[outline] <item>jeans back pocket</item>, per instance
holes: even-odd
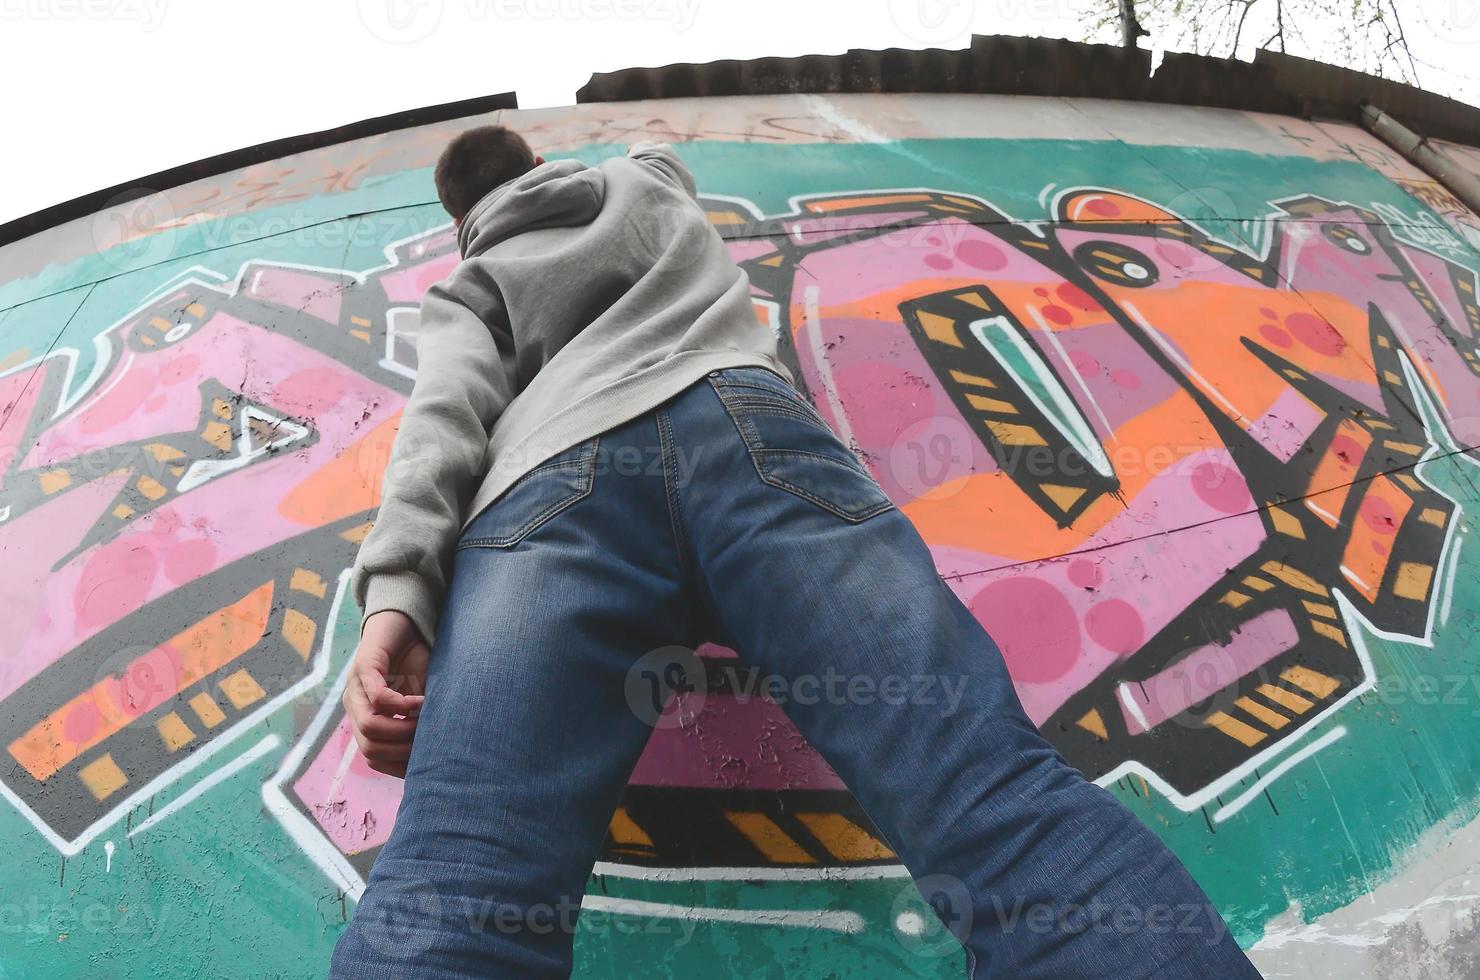
[[[740,368],[717,371],[709,380],[742,437],[760,478],[766,483],[789,492],[850,521],[861,521],[894,506],[872,475],[803,396],[780,376],[761,368]]]
[[[594,483],[599,437],[593,437],[553,457],[524,474],[484,508],[469,524],[459,540],[458,549],[473,547],[511,548],[543,524],[590,493]]]

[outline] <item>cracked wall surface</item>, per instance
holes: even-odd
[[[595,161],[638,139],[669,139],[695,170],[710,219],[750,277],[757,316],[774,329],[799,385],[921,531],[948,583],[997,638],[1028,712],[1068,760],[1111,789],[1178,851],[1268,976],[1472,976],[1475,964],[1480,688],[1474,515],[1480,423],[1480,219],[1361,129],[1276,116],[1108,101],[965,95],[803,95],[668,100],[501,113],[354,141],[163,191],[0,248],[0,548],[8,558],[0,655],[0,808],[14,867],[0,918],[0,963],[22,976],[319,976],[395,816],[400,783],[369,771],[354,751],[338,700],[358,624],[345,573],[376,514],[379,481],[414,377],[418,298],[456,263],[456,244],[431,186],[430,165],[451,133],[495,118],[520,128],[542,153]],[[691,725],[657,729],[613,818],[581,921],[578,975],[954,976],[963,961],[844,785],[729,650],[701,648],[708,680]]]

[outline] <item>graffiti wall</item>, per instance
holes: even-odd
[[[1117,794],[1180,854],[1269,976],[1467,976],[1480,966],[1480,672],[1476,457],[1480,441],[1480,219],[1360,129],[1233,112],[1101,102],[940,95],[679,100],[498,114],[547,154],[597,161],[636,139],[670,139],[695,170],[710,218],[750,277],[755,303],[805,392],[921,531],[944,578],[998,640],[1028,712],[1067,759]],[[346,572],[376,515],[380,477],[415,375],[418,298],[456,264],[456,244],[431,188],[430,164],[449,135],[486,117],[343,144],[129,201],[0,250],[0,549],[7,558],[0,643],[0,814],[12,866],[0,908],[0,976],[319,976],[395,818],[400,782],[371,772],[355,752],[338,700],[359,627]],[[610,824],[582,918],[578,975],[956,976],[963,961],[863,812],[731,651],[706,646],[711,682],[696,725],[657,729]]]

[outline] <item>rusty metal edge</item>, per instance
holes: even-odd
[[[1149,51],[1055,39],[978,35],[964,48],[850,50],[841,54],[689,63],[597,73],[577,92],[577,104],[675,98],[806,93],[971,93],[1117,99],[1255,111],[1360,123],[1363,103],[1382,104],[1388,113],[1424,135],[1480,146],[1480,108],[1383,78],[1271,51],[1260,51],[1252,62],[1168,52],[1153,75]]]
[[[132,197],[141,197],[248,166],[365,137],[500,110],[518,108],[514,91],[393,113],[319,131],[273,140],[226,152],[94,191],[0,224],[0,248]]]

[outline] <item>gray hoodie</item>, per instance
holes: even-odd
[[[354,562],[350,585],[364,620],[377,611],[394,608],[408,614],[429,644],[433,641],[458,537],[475,516],[527,471],[555,454],[655,407],[714,369],[755,364],[792,376],[777,358],[776,336],[756,318],[745,273],[734,263],[697,201],[694,178],[666,143],[636,143],[627,154],[590,167],[576,160],[552,160],[491,191],[471,209],[459,233],[462,260],[449,277],[425,293],[416,342],[417,374],[383,477],[379,513]]]

